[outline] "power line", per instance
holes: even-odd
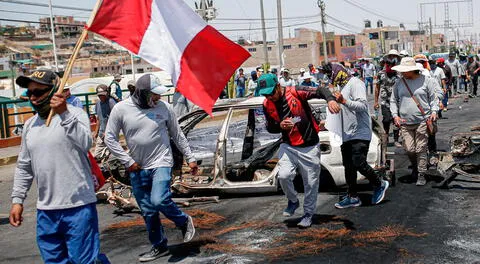
[[[12,13],[23,14],[33,15],[48,16],[48,17],[51,15],[44,13],[26,12],[22,11],[6,10],[0,10],[0,12]],[[71,16],[79,18],[90,18],[85,16],[67,15],[53,15],[56,16]]]
[[[367,8],[361,5],[356,3],[349,0],[343,0],[346,2],[364,11],[374,15],[378,16],[387,20],[393,21],[399,23],[405,23],[403,22],[381,14],[377,12],[372,11],[372,9],[371,8]]]
[[[331,20],[348,28],[354,28],[359,30],[360,32],[362,29],[362,28],[348,23],[344,22],[333,17],[327,14],[326,13],[326,17],[330,20]]]
[[[29,5],[32,6],[49,7],[49,5],[40,3],[26,1],[12,0],[0,0],[0,2],[3,2],[15,4]],[[52,8],[63,9],[74,10],[83,11],[87,11],[91,12],[93,10],[91,9],[77,7],[63,6],[56,5],[52,5]]]
[[[261,19],[259,18],[217,18],[214,20],[223,21],[261,21]],[[314,14],[316,15],[302,16],[288,17],[284,17],[283,20],[297,20],[313,18],[317,18],[321,15],[319,14]],[[275,21],[278,19],[276,18],[265,18],[265,20],[271,20]]]

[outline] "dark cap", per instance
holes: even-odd
[[[28,88],[28,84],[33,81],[34,82],[45,85],[52,86],[56,86],[57,82],[58,75],[53,72],[54,71],[44,70],[40,70],[33,72],[31,75],[27,76],[21,76],[16,79],[16,84],[24,88]]]

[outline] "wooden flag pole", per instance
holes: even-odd
[[[94,19],[102,3],[102,0],[97,0],[96,4],[88,21],[86,29],[85,27],[82,32],[82,33],[75,46],[72,54],[69,60],[63,76],[61,80],[59,88],[57,92],[55,93],[60,94],[63,92],[65,85],[67,82],[72,69],[79,52],[88,34],[88,32],[87,27],[88,27],[90,26]],[[55,113],[54,114],[53,108],[50,112],[48,117],[46,121],[47,128],[50,124],[53,117]]]

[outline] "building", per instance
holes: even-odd
[[[285,67],[290,69],[295,73],[301,68],[306,68],[308,64],[321,65],[324,59],[323,52],[322,36],[321,32],[315,30],[304,28],[295,29],[295,37],[284,39],[284,54],[283,58]],[[363,54],[362,44],[357,43],[355,35],[336,35],[332,32],[328,32],[326,35],[327,52],[328,60],[336,62],[343,61],[352,61],[360,58]],[[262,42],[249,43],[243,40],[243,47],[252,55],[241,67],[249,68],[261,65],[264,61],[264,47]],[[278,48],[277,43],[271,42],[267,43],[268,56],[270,65],[281,65],[278,56]]]
[[[422,30],[407,30],[403,27],[397,26],[383,26],[380,20],[377,24],[381,27],[374,28],[370,28],[368,23],[366,28],[359,34],[357,34],[356,42],[362,44],[363,48],[363,56],[368,57],[375,57],[380,56],[386,53],[391,49],[401,50],[405,50],[411,54],[415,54],[427,52],[443,52],[448,50],[448,46],[444,39],[444,34],[432,34],[431,40],[429,34]]]
[[[62,37],[75,37],[80,35],[86,23],[82,21],[76,21],[73,16],[54,16],[53,19],[55,30],[55,35]],[[39,35],[51,34],[51,28],[50,17],[39,18],[40,24]]]

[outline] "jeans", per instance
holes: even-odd
[[[446,108],[448,107],[449,94],[449,91],[447,90],[448,91],[444,93],[444,98],[442,99],[442,103],[445,109]]]
[[[367,94],[368,92],[368,86],[370,86],[370,94],[373,94],[373,77],[365,77],[365,84]]]
[[[477,94],[478,79],[478,75],[473,75],[471,78],[473,89],[472,94],[476,96]]]
[[[371,166],[367,163],[367,157],[370,141],[364,140],[353,140],[345,142],[341,145],[341,150],[344,168],[345,170],[345,177],[348,187],[348,194],[352,197],[357,197],[357,171],[367,178],[371,184],[375,187],[379,187],[381,183],[379,176]]]
[[[99,255],[100,245],[98,223],[98,218],[96,208],[96,203],[68,209],[50,210],[37,210],[37,242],[43,261],[48,264],[59,263],[72,264],[93,263]]]
[[[160,220],[159,212],[161,212],[169,219],[175,223],[177,227],[183,227],[188,221],[187,215],[180,210],[172,199],[172,195],[170,191],[171,169],[170,167],[158,167],[160,168],[146,169],[130,173],[131,181],[134,195],[139,206],[146,225],[149,236],[149,240],[154,247],[167,247],[167,239]]]
[[[244,97],[245,93],[245,87],[241,87],[237,86],[236,91],[236,98],[240,98]]]
[[[278,167],[279,165],[278,179],[285,194],[288,200],[292,202],[298,202],[297,193],[294,187],[293,181],[298,171],[302,176],[304,187],[304,214],[308,214],[313,215],[315,211],[316,207],[319,184],[319,180],[321,168],[320,161],[320,150],[318,145],[307,147],[296,147],[283,143],[281,143],[279,151],[279,158]]]

